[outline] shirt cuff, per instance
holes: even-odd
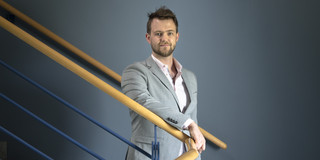
[[[185,130],[187,130],[189,125],[193,122],[195,122],[193,120],[189,118],[190,119],[186,119],[188,120],[184,123],[182,128]]]

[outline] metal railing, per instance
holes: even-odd
[[[53,160],[52,158],[47,155],[36,148],[25,141],[8,130],[0,125],[0,131],[1,131],[9,135],[18,141],[26,146],[40,155],[48,160]],[[0,95],[1,96],[2,96],[1,92]]]
[[[88,120],[99,127],[111,134],[122,141],[127,144],[133,148],[137,150],[146,156],[150,158],[153,158],[151,157],[153,156],[146,152],[142,149],[123,137],[118,134],[107,127],[100,123],[96,120],[90,116],[86,114],[65,100],[58,96],[41,85],[28,77],[17,70],[11,66],[0,60],[0,64],[20,77],[28,82],[34,86],[38,88],[58,101],[70,109]],[[7,100],[9,99],[4,98]]]
[[[96,158],[100,160],[104,160],[104,158],[103,158],[99,155],[89,149],[81,144],[77,141],[72,138],[64,133],[60,130],[50,124],[33,113],[13,100],[1,93],[0,92],[0,97],[6,100],[17,107],[21,110],[28,114],[30,116],[37,120],[43,124],[47,127],[64,137],[66,139],[80,148],[90,154]],[[29,145],[28,147],[30,147]]]

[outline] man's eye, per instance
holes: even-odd
[[[168,35],[171,36],[174,34],[171,32],[169,32]]]
[[[163,34],[159,33],[154,34],[157,36],[161,36]]]

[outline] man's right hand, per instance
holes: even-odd
[[[198,126],[195,122],[192,122],[188,127],[188,129],[192,138],[194,139],[195,143],[196,146],[199,153],[200,153],[205,150],[206,145],[206,141]]]

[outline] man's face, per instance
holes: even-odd
[[[166,57],[171,56],[176,46],[176,42],[178,41],[179,37],[179,33],[176,33],[176,27],[172,19],[170,19],[160,20],[156,18],[152,20],[151,25],[151,30],[150,34],[146,33],[146,38],[148,42],[151,46],[153,53],[163,57]]]

